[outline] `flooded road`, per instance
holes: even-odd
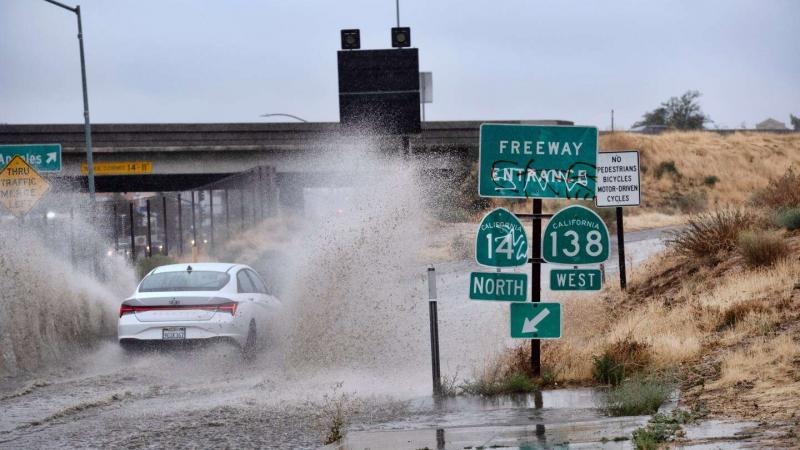
[[[366,314],[366,318],[388,314],[383,329],[379,323],[364,327],[366,332],[385,331],[381,346],[374,349],[377,354],[362,354],[363,367],[350,349],[343,349],[345,364],[331,364],[326,360],[296,364],[297,353],[280,346],[263,352],[254,363],[245,363],[236,348],[222,345],[185,351],[132,355],[124,354],[113,340],[102,342],[88,352],[78,352],[65,363],[0,381],[0,448],[98,448],[203,447],[318,448],[324,439],[327,407],[344,393],[353,399],[348,449],[359,447],[362,438],[373,448],[393,448],[375,444],[375,434],[358,434],[376,429],[395,434],[377,435],[388,443],[403,438],[403,432],[421,428],[449,427],[462,429],[448,434],[448,442],[467,443],[463,434],[476,427],[499,427],[512,435],[538,431],[550,442],[561,442],[601,428],[607,430],[595,438],[622,436],[641,424],[645,418],[603,419],[596,407],[596,393],[592,390],[544,392],[539,406],[536,399],[484,401],[464,398],[433,406],[430,400],[430,368],[425,267],[418,267],[419,276],[405,277],[403,292],[411,297],[398,305],[387,305]],[[468,276],[474,264],[466,261],[443,264],[438,270],[440,332],[444,374],[465,376],[511,342],[507,331],[507,307],[466,300]],[[661,234],[657,232],[632,233],[629,251],[637,260],[661,248]],[[400,308],[398,318],[389,317],[395,308]],[[350,336],[338,342],[348,346]]]

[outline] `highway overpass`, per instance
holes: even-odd
[[[327,170],[310,164],[313,157],[336,152],[339,148],[356,145],[370,145],[384,152],[398,152],[402,145],[399,137],[385,137],[366,144],[365,139],[342,134],[337,123],[206,123],[142,124],[96,124],[91,127],[95,163],[146,161],[152,164],[152,173],[141,174],[96,176],[97,192],[140,192],[189,190],[259,166],[268,166],[275,169],[278,187],[310,183],[323,177],[306,176],[313,172]],[[448,166],[468,158],[477,160],[479,125],[487,121],[444,121],[422,123],[422,133],[407,138],[410,155],[423,155],[432,170],[447,170]],[[63,172],[47,176],[70,184],[86,186],[86,177],[81,175],[81,164],[85,162],[84,130],[81,124],[2,124],[0,128],[0,144],[62,144]],[[505,123],[572,124],[566,121],[548,120],[544,121],[501,121]]]

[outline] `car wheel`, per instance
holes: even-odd
[[[258,339],[255,321],[251,320],[249,326],[248,334],[247,335],[245,344],[242,349],[243,356],[246,361],[251,361],[255,359]]]

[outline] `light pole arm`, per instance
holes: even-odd
[[[79,9],[70,7],[64,4],[54,0],[44,0],[47,2],[55,5],[73,12],[77,14]]]

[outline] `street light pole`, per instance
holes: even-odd
[[[95,201],[95,185],[92,146],[90,117],[89,113],[88,96],[83,39],[81,15],[79,5],[73,8],[54,0],[44,0],[47,2],[53,4],[76,14],[78,26],[78,38],[79,42],[82,82],[84,113],[84,127],[87,164],[88,187],[91,201],[93,205]]]

